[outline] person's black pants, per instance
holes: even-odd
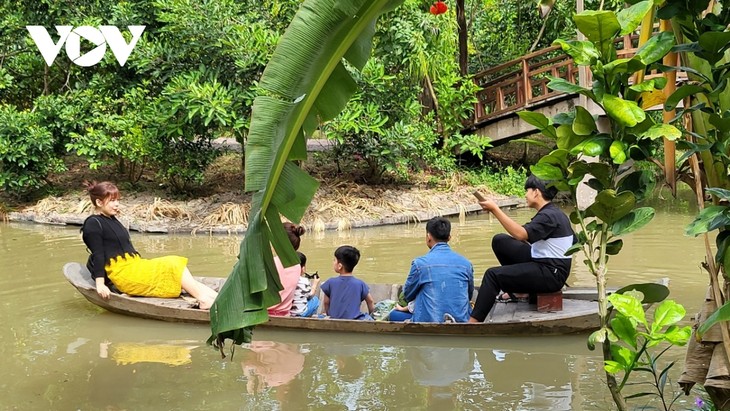
[[[500,291],[508,292],[536,293],[547,293],[559,291],[563,286],[567,277],[555,269],[543,264],[531,261],[531,248],[529,244],[517,240],[506,234],[496,234],[492,240],[492,248],[498,260],[502,266],[486,269],[471,316],[478,321],[483,322],[491,310]]]

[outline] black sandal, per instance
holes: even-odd
[[[508,292],[502,292],[501,294],[496,297],[496,302],[503,303],[509,303],[528,302],[529,299],[524,297],[517,297],[514,293]]]

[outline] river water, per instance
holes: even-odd
[[[0,367],[0,410],[391,410],[583,410],[612,408],[599,353],[586,349],[586,335],[519,338],[393,336],[256,330],[252,346],[236,348],[233,356],[222,359],[219,352],[205,345],[210,329],[204,325],[175,324],[120,316],[100,309],[85,300],[64,279],[60,270],[67,261],[85,261],[87,255],[76,227],[0,224]],[[617,286],[670,277],[671,298],[686,306],[688,317],[697,312],[706,292],[707,276],[700,268],[704,250],[701,240],[684,236],[683,231],[694,212],[686,201],[657,201],[658,215],[648,227],[627,237],[622,253],[610,260],[609,285]],[[319,271],[324,280],[331,275],[333,249],[342,244],[356,245],[363,254],[355,273],[367,282],[403,282],[413,257],[426,253],[424,224],[383,227],[304,235],[301,250],[309,257],[308,272]],[[226,276],[233,265],[241,238],[236,236],[161,236],[132,233],[133,241],[144,256],[153,257],[173,253],[187,256],[193,275]],[[489,250],[491,235],[503,231],[496,220],[482,215],[468,217],[463,224],[453,218],[452,247],[472,260],[478,284],[485,269],[498,263]],[[571,285],[591,286],[594,279],[579,262],[568,280]],[[678,361],[670,376],[675,381],[683,363],[684,348],[671,349],[665,358]],[[526,222],[534,213],[528,209],[509,212],[517,221]],[[695,397],[681,397],[677,409],[691,409]],[[637,407],[647,403],[639,400],[630,402]]]

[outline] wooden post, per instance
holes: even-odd
[[[529,65],[526,59],[522,59],[522,84],[524,99],[524,103],[526,106],[532,98],[532,94],[531,83],[529,77]]]

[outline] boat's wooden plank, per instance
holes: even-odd
[[[524,307],[528,304],[524,303],[495,303],[493,308],[485,320],[487,322],[491,322],[495,321],[502,322],[506,322],[513,321],[518,308],[523,309],[529,309],[529,307]]]

